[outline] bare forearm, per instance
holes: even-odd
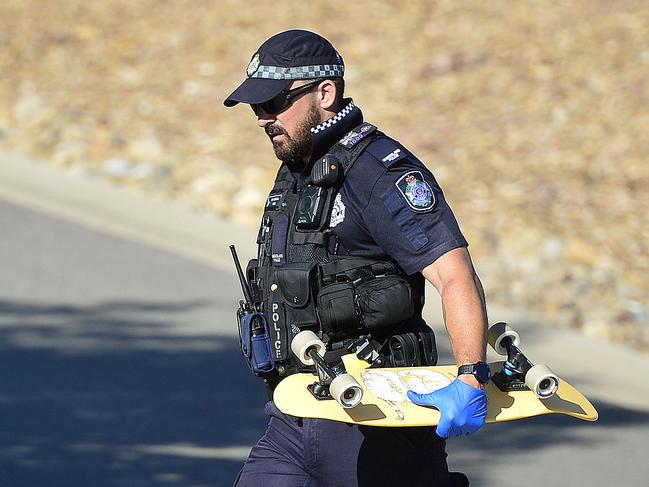
[[[474,364],[486,360],[486,334],[487,322],[485,300],[482,285],[474,270],[468,250],[464,247],[449,251],[421,271],[424,277],[436,287],[441,296],[444,313],[444,319],[458,366]],[[475,421],[475,431],[485,422],[487,409],[485,388],[488,377],[474,369],[474,374],[464,370],[451,385],[435,393],[413,398],[419,404],[440,405],[440,410],[446,407],[450,410],[458,410],[468,414],[471,421]],[[462,425],[466,425],[466,417],[458,416],[458,420],[450,420],[456,434],[462,434]],[[439,400],[436,394],[442,394],[443,400]],[[459,391],[468,394],[460,396]],[[408,396],[413,399],[412,392]],[[482,390],[477,391],[470,388]]]
[[[436,287],[441,297],[444,313],[444,319],[456,360],[459,365],[470,364],[485,360],[486,352],[486,334],[487,322],[484,292],[480,281],[474,270],[469,253],[466,248],[459,248],[448,252],[422,271],[423,276]]]
[[[474,273],[472,278],[463,278],[453,279],[444,285],[441,291],[441,296],[446,326],[457,364],[470,364],[480,361],[484,361],[486,357],[486,336],[487,320],[485,306],[484,293],[479,278]]]

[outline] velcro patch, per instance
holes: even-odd
[[[278,192],[272,192],[267,199],[265,207],[265,211],[271,210],[272,211],[279,209],[281,202],[283,198],[283,191]]]
[[[341,144],[348,149],[352,148],[359,142],[364,138],[375,131],[377,127],[369,123],[363,123],[345,135],[340,141]]]
[[[436,201],[435,195],[432,189],[425,179],[420,171],[409,171],[400,178],[395,184],[397,188],[406,201],[410,208],[418,212],[425,212],[429,211],[435,207]]]
[[[416,221],[412,213],[407,210],[403,203],[402,199],[394,188],[390,187],[382,197],[385,206],[394,218],[405,236],[417,252],[430,241],[420,226]]]
[[[398,161],[408,156],[408,152],[406,150],[400,147],[393,141],[387,138],[380,138],[368,146],[367,151],[373,156],[382,162],[386,168],[388,168]]]

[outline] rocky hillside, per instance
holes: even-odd
[[[228,0],[114,0],[106,3],[75,0],[2,0],[0,10],[0,148],[27,153],[52,163],[95,173],[123,184],[182,199],[253,226],[277,166],[267,142],[246,107],[225,110],[220,102],[243,77],[249,57],[266,37],[281,30],[298,27],[316,30],[330,39],[346,59],[348,92],[364,110],[367,118],[417,152],[437,176],[467,235],[490,302],[532,311],[551,323],[649,349],[649,97],[649,4],[645,1],[457,1],[251,2]]]

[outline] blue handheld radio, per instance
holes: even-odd
[[[244,300],[240,300],[237,312],[237,318],[241,351],[249,367],[254,374],[259,376],[267,374],[275,369],[271,351],[269,327],[264,315],[253,303],[251,291],[243,272],[234,245],[229,246],[231,251],[244,296]]]

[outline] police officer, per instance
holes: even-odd
[[[223,102],[228,108],[240,103],[249,104],[281,164],[275,184],[267,200],[258,237],[259,255],[248,265],[247,276],[255,304],[266,316],[267,343],[246,356],[253,371],[267,383],[271,399],[275,383],[301,367],[290,351],[290,338],[303,329],[315,331],[327,345],[327,360],[353,349],[360,337],[369,351],[364,358],[380,365],[431,365],[437,358],[433,333],[421,318],[425,279],[432,283],[442,296],[445,322],[459,370],[458,379],[445,388],[430,394],[407,393],[414,403],[437,407],[443,416],[437,428],[387,428],[365,427],[318,419],[296,418],[282,414],[270,400],[264,409],[269,417],[268,429],[251,451],[237,481],[239,486],[395,486],[438,486],[467,485],[466,476],[447,472],[445,437],[471,434],[483,425],[486,414],[485,383],[489,380],[485,359],[486,316],[484,294],[467,250],[467,244],[434,176],[409,150],[366,121],[352,100],[344,97],[344,62],[329,40],[305,30],[291,30],[274,35],[260,46],[247,67],[247,79]]]

